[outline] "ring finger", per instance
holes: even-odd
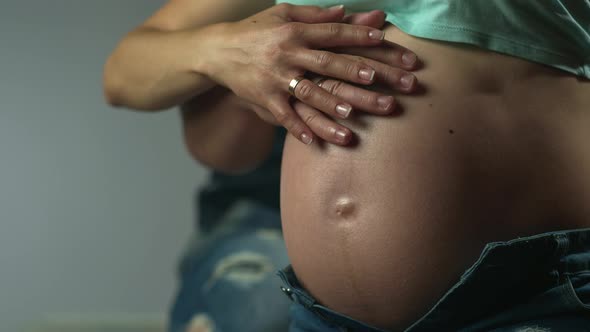
[[[317,85],[310,80],[303,78],[294,78],[289,85],[293,95],[299,100],[308,105],[329,115],[344,119],[348,118],[352,110],[352,105],[344,101],[340,98],[331,94],[327,91]]]

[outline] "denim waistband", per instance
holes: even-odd
[[[501,242],[491,242],[486,245],[477,261],[462,274],[458,280],[430,310],[407,329],[406,332],[441,331],[442,326],[449,330],[457,331],[473,323],[483,329],[490,326],[486,321],[486,317],[494,316],[494,323],[505,320],[525,319],[539,315],[590,309],[590,305],[583,303],[578,297],[572,284],[571,277],[583,272],[590,272],[590,228],[550,232]],[[289,266],[278,272],[285,285],[282,289],[292,300],[298,302],[321,318],[335,325],[354,331],[385,332],[338,313],[318,303],[299,283],[293,269]],[[493,313],[503,312],[508,307],[514,307],[529,302],[526,309],[512,311],[506,318]],[[534,305],[529,304],[534,297]]]
[[[303,288],[297,279],[291,265],[277,272],[285,286],[280,289],[292,300],[302,305],[306,308],[325,321],[337,326],[342,327],[347,330],[354,331],[387,332],[380,329],[369,325],[334,311],[320,304],[305,290]]]

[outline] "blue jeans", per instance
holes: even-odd
[[[180,273],[180,288],[172,308],[169,325],[169,331],[176,332],[200,331],[221,332],[272,332],[287,331],[289,323],[288,315],[290,302],[279,290],[281,281],[275,276],[276,269],[289,263],[280,228],[280,215],[277,211],[246,201],[240,201],[223,218],[222,224],[216,227],[214,232],[191,241],[191,246],[181,264]]]
[[[409,332],[449,331],[540,332],[575,332],[590,331],[590,229],[551,232],[502,242],[493,242],[486,245],[479,258],[458,280],[456,284],[422,317],[404,331]],[[338,313],[318,303],[299,283],[293,270],[290,266],[278,272],[284,284],[282,290],[293,302],[290,312],[291,318],[290,332],[311,332],[315,331],[338,332],[352,331],[373,332],[384,331]]]

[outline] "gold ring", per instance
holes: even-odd
[[[301,81],[305,79],[305,77],[301,76],[297,76],[290,81],[288,90],[291,95],[295,96],[295,90],[297,86]]]

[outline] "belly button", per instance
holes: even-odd
[[[344,197],[338,199],[335,204],[334,211],[336,216],[338,217],[345,218],[349,217],[353,215],[355,211],[355,204],[351,198]]]

